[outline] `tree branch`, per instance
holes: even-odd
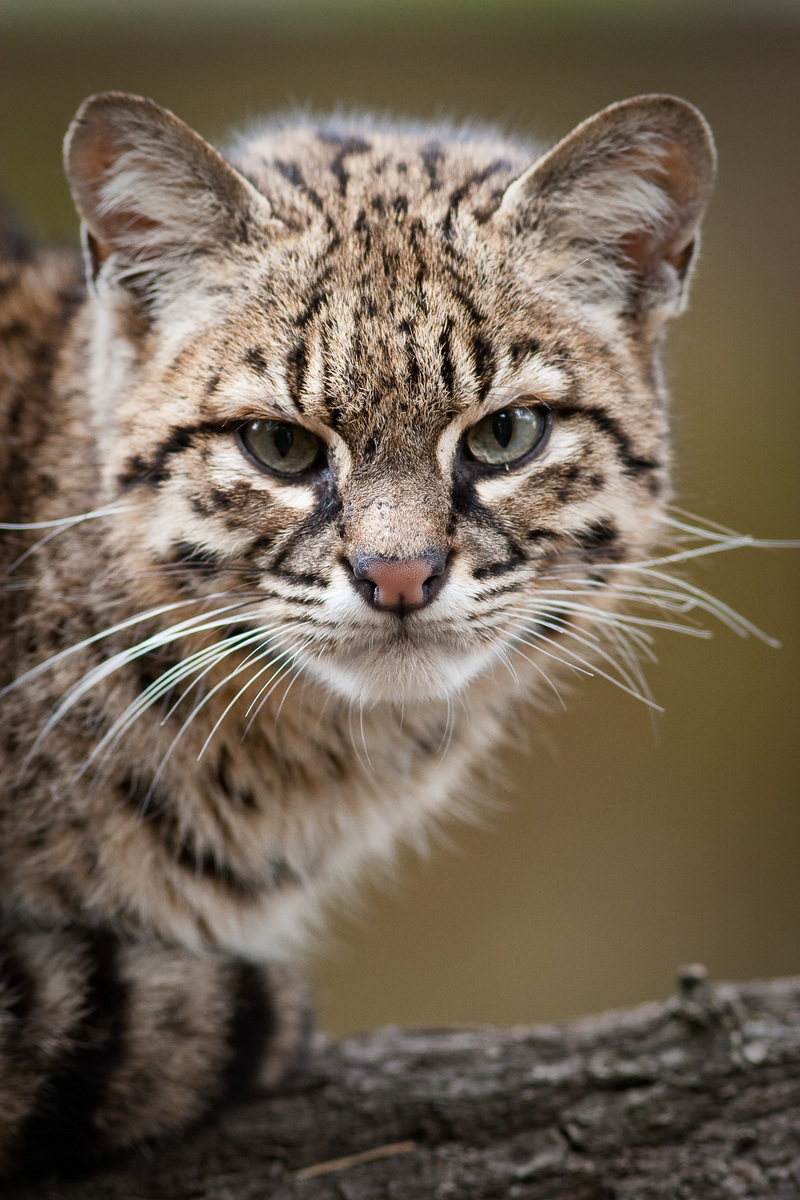
[[[718,1200],[795,1200],[800,1194],[800,978],[711,988],[701,967],[680,972],[677,995],[666,1002],[562,1025],[510,1030],[383,1031],[331,1046],[319,1040],[308,1068],[296,1076],[288,1093],[238,1107],[179,1143],[146,1150],[79,1182],[45,1181],[7,1191],[6,1200],[306,1200],[484,1200]]]

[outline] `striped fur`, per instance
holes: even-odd
[[[555,678],[591,663],[636,690],[640,628],[615,615],[627,601],[657,596],[638,572],[659,541],[669,486],[669,447],[658,351],[663,320],[683,308],[700,218],[712,183],[713,147],[701,116],[673,97],[643,97],[603,111],[546,154],[494,136],[362,122],[270,126],[235,144],[227,159],[153,102],[107,93],[84,104],[67,138],[66,169],[83,226],[85,277],[74,257],[34,253],[9,233],[0,264],[0,502],[2,506],[0,856],[0,1169],[115,1148],[182,1127],[225,1098],[277,1081],[305,1039],[305,1002],[283,959],[371,859],[389,860],[398,841],[420,842],[434,819],[468,804],[471,767],[489,757],[518,698],[545,698]],[[511,411],[539,423],[536,444],[505,467],[487,465],[470,450],[480,422]],[[297,478],[260,465],[247,440],[253,423],[271,421],[319,450]],[[380,602],[384,580],[408,579],[409,564],[421,572],[418,602]]]

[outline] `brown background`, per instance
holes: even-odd
[[[679,499],[685,507],[740,530],[772,538],[799,536],[798,182],[800,162],[800,11],[795,4],[661,4],[654,0],[601,4],[451,3],[245,4],[220,8],[189,3],[23,4],[2,0],[0,10],[0,188],[41,236],[74,239],[77,229],[59,166],[60,138],[82,97],[110,87],[152,95],[212,139],[258,115],[294,104],[367,108],[418,116],[473,117],[550,139],[609,102],[644,91],[674,91],[700,105],[716,131],[722,168],[689,314],[672,331],[668,358],[673,386]],[[337,1032],[384,1023],[525,1022],[559,1018],[665,994],[679,962],[704,960],[715,977],[745,978],[800,970],[800,814],[797,751],[800,551],[743,550],[694,565],[690,576],[784,642],[780,652],[718,628],[711,643],[664,633],[656,646],[662,665],[647,670],[654,693],[666,712],[653,723],[644,707],[598,679],[576,689],[569,714],[552,719],[526,718],[518,749],[489,764],[485,789],[496,801],[480,829],[456,827],[428,861],[408,860],[388,887],[368,892],[357,914],[338,914],[312,962],[326,1028]]]

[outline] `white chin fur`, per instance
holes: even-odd
[[[371,704],[388,703],[403,704],[447,699],[460,691],[491,664],[495,657],[490,647],[466,652],[449,651],[411,645],[398,645],[380,649],[304,657],[303,670],[348,701]]]

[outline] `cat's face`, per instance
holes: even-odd
[[[666,484],[666,431],[654,353],[660,323],[681,306],[695,232],[714,166],[706,131],[689,105],[648,97],[600,114],[526,172],[526,156],[514,146],[382,134],[281,131],[245,143],[237,159],[255,188],[177,121],[146,101],[100,97],[79,116],[68,152],[68,172],[86,224],[98,299],[91,351],[108,488],[130,506],[121,527],[147,579],[159,565],[167,589],[243,601],[237,620],[264,632],[272,647],[349,700],[401,702],[449,696],[481,672],[497,667],[527,676],[566,654],[585,656],[585,612],[612,604],[623,562],[641,558],[655,541]]]

